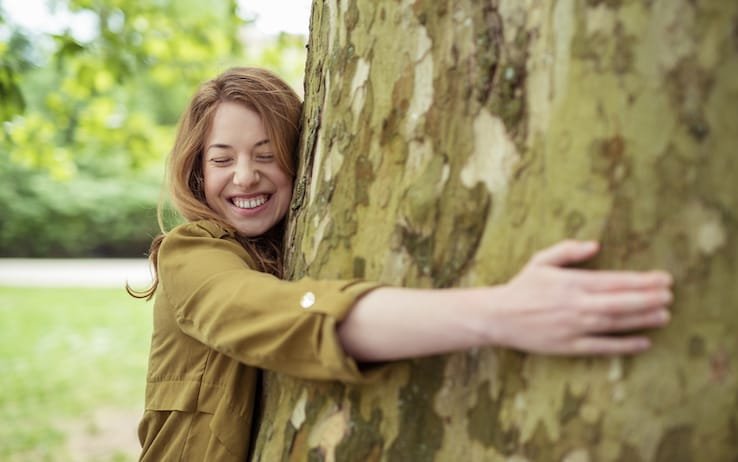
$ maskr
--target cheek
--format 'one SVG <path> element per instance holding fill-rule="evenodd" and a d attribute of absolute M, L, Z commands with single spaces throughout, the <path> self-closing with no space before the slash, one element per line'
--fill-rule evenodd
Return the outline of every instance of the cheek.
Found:
<path fill-rule="evenodd" d="M 287 201 L 291 201 L 292 197 L 294 184 L 292 178 L 288 177 L 284 180 L 283 188 Z"/>
<path fill-rule="evenodd" d="M 208 202 L 218 195 L 220 188 L 218 175 L 214 174 L 215 173 L 207 170 L 203 172 L 203 181 L 202 188 L 205 198 Z"/>

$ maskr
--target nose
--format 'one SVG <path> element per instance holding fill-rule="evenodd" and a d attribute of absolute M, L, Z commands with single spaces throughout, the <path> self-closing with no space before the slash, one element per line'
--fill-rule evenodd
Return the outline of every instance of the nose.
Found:
<path fill-rule="evenodd" d="M 259 181 L 260 177 L 260 173 L 256 167 L 250 160 L 240 160 L 236 164 L 233 176 L 233 181 L 234 185 L 245 188 L 256 185 Z"/>

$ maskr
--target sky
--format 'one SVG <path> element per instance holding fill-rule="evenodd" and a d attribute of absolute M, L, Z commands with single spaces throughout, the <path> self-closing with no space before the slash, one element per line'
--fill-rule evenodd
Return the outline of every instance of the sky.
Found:
<path fill-rule="evenodd" d="M 47 5 L 49 0 L 0 0 L 1 5 L 8 16 L 15 22 L 19 23 L 31 30 L 47 32 L 61 32 L 69 26 L 78 40 L 89 40 L 94 32 L 94 20 L 91 16 L 66 12 L 51 13 Z M 241 10 L 247 17 L 256 19 L 254 27 L 257 31 L 266 35 L 272 35 L 280 32 L 301 33 L 307 36 L 310 10 L 311 0 L 238 0 Z"/>

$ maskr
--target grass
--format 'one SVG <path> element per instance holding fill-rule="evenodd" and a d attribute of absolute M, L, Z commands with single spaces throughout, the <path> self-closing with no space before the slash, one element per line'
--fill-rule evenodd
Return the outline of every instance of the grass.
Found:
<path fill-rule="evenodd" d="M 98 441 L 89 454 L 71 453 L 69 445 L 72 440 L 103 438 L 112 433 L 108 426 L 122 413 L 133 416 L 142 412 L 146 364 L 150 335 L 151 305 L 131 298 L 121 289 L 37 288 L 0 288 L 0 422 L 0 460 L 9 461 L 120 461 L 131 460 L 131 449 L 107 447 Z M 128 419 L 119 430 L 131 435 L 135 434 L 135 423 Z"/>

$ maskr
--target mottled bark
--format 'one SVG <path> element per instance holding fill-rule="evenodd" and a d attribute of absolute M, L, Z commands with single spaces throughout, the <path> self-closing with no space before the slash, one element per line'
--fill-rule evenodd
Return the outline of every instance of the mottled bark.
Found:
<path fill-rule="evenodd" d="M 667 268 L 676 276 L 676 301 L 672 325 L 653 336 L 655 348 L 638 358 L 556 359 L 488 349 L 391 365 L 383 382 L 365 387 L 306 382 L 268 373 L 264 383 L 268 392 L 254 460 L 397 461 L 607 461 L 738 461 L 738 215 L 738 164 L 738 2 L 721 0 L 652 0 L 330 1 L 315 1 L 312 15 L 300 184 L 295 200 L 289 252 L 293 277 L 305 274 L 323 278 L 363 277 L 413 287 L 466 286 L 502 282 L 515 273 L 535 250 L 568 236 L 601 239 L 605 250 L 592 266 L 636 269 Z"/>

